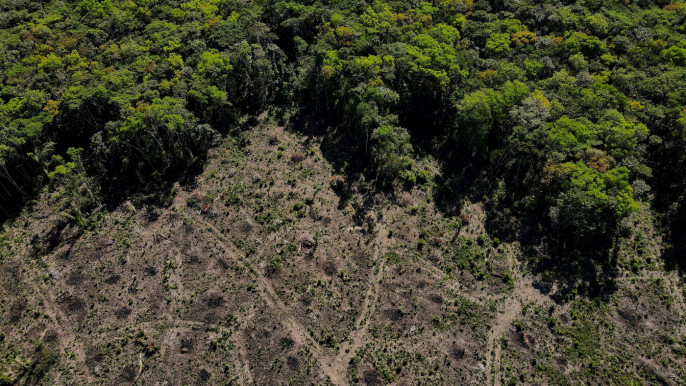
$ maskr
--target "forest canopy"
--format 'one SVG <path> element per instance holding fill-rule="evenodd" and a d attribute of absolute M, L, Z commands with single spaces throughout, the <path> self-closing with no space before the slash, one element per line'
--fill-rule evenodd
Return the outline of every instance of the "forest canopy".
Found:
<path fill-rule="evenodd" d="M 383 189 L 402 189 L 431 182 L 433 178 L 415 162 L 420 153 L 438 158 L 447 172 L 467 166 L 504 185 L 505 193 L 499 198 L 514 216 L 533 217 L 558 237 L 575 245 L 612 237 L 621 221 L 644 207 L 655 211 L 674 236 L 684 234 L 686 175 L 686 4 L 663 1 L 564 1 L 440 0 L 425 2 L 191 0 L 187 1 L 126 0 L 39 1 L 5 0 L 0 6 L 0 216 L 12 217 L 41 190 L 50 189 L 63 195 L 64 214 L 85 226 L 90 212 L 135 192 L 150 192 L 198 166 L 215 141 L 263 110 L 288 119 L 302 118 L 317 122 L 347 144 L 345 156 Z"/>

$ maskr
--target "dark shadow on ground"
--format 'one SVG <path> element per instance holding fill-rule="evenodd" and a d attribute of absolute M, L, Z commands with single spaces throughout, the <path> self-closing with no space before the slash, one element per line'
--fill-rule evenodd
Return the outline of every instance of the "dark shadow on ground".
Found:
<path fill-rule="evenodd" d="M 32 191 L 28 193 L 7 186 L 4 190 L 3 194 L 0 194 L 0 225 L 10 221 L 15 218 L 37 198 L 37 191 Z"/>
<path fill-rule="evenodd" d="M 539 276 L 540 290 L 547 293 L 556 301 L 564 301 L 578 295 L 590 298 L 608 299 L 617 289 L 616 279 L 617 273 L 613 239 L 605 235 L 592 239 L 571 241 L 546 229 L 547 212 L 515 210 L 516 201 L 524 197 L 509 197 L 498 202 L 493 200 L 495 190 L 501 178 L 502 170 L 493 170 L 486 159 L 481 159 L 465 146 L 461 146 L 450 140 L 438 141 L 434 138 L 418 136 L 414 134 L 413 145 L 418 153 L 430 154 L 439 161 L 440 172 L 434 180 L 433 199 L 437 208 L 445 216 L 460 216 L 465 201 L 483 202 L 487 213 L 486 230 L 492 236 L 506 242 L 519 242 L 522 246 L 525 266 Z M 319 139 L 323 156 L 343 178 L 343 182 L 336 190 L 339 196 L 339 210 L 348 205 L 353 194 L 360 194 L 364 201 L 355 208 L 358 215 L 355 222 L 362 223 L 379 193 L 390 195 L 394 193 L 373 183 L 373 176 L 368 167 L 368 158 L 360 152 L 349 132 L 342 129 L 332 129 L 332 124 L 327 117 L 315 114 L 303 114 L 291 120 L 288 129 Z M 362 179 L 370 182 L 366 184 L 355 183 Z"/>
<path fill-rule="evenodd" d="M 34 235 L 30 243 L 31 247 L 30 256 L 35 258 L 52 253 L 57 248 L 61 245 L 69 245 L 69 248 L 65 252 L 65 256 L 61 257 L 68 259 L 69 255 L 73 246 L 83 233 L 81 228 L 73 226 L 67 221 L 62 219 L 55 223 L 43 234 Z"/>
<path fill-rule="evenodd" d="M 670 225 L 670 236 L 668 240 L 668 243 L 662 254 L 664 260 L 668 269 L 676 269 L 682 274 L 686 274 L 686 213 L 682 213 L 677 215 L 675 220 Z M 686 209 L 685 209 L 680 212 L 686 212 Z"/>
<path fill-rule="evenodd" d="M 192 189 L 196 184 L 196 179 L 203 171 L 207 163 L 209 151 L 219 143 L 222 138 L 232 137 L 237 138 L 239 147 L 248 145 L 241 142 L 242 132 L 250 130 L 260 123 L 256 117 L 250 117 L 241 125 L 230 125 L 221 131 L 217 130 L 216 142 L 197 154 L 194 160 L 184 168 L 176 170 L 172 173 L 156 178 L 152 178 L 142 181 L 134 175 L 128 176 L 116 184 L 110 185 L 104 184 L 102 189 L 103 202 L 108 210 L 114 210 L 127 201 L 131 202 L 135 207 L 166 207 L 171 205 L 175 193 L 173 186 L 178 183 L 182 189 Z"/>
<path fill-rule="evenodd" d="M 286 125 L 286 129 L 303 134 L 311 138 L 316 138 L 321 144 L 320 149 L 327 162 L 333 166 L 336 175 L 331 176 L 330 184 L 339 197 L 338 207 L 340 211 L 350 204 L 355 207 L 355 221 L 359 226 L 363 223 L 374 206 L 378 194 L 392 194 L 391 189 L 383 188 L 374 182 L 374 177 L 368 168 L 368 157 L 364 152 L 359 150 L 356 142 L 349 131 L 340 128 L 336 129 L 332 128 L 332 124 L 327 117 L 312 112 L 299 115 Z M 359 194 L 362 198 L 362 203 L 352 202 L 351 197 Z M 369 183 L 357 183 L 362 180 Z"/>
<path fill-rule="evenodd" d="M 544 206 L 536 210 L 513 210 L 513 202 L 488 202 L 486 206 L 487 219 L 485 225 L 486 231 L 492 236 L 504 241 L 520 243 L 522 252 L 521 261 L 533 274 L 538 276 L 541 290 L 557 302 L 564 302 L 578 295 L 593 299 L 609 300 L 609 296 L 617 290 L 617 253 L 618 235 L 605 233 L 577 239 L 563 231 L 551 229 L 547 217 L 547 210 Z"/>
<path fill-rule="evenodd" d="M 565 236 L 564 232 L 550 230 L 547 207 L 544 202 L 536 203 L 523 210 L 522 202 L 530 192 L 527 182 L 513 176 L 509 178 L 505 170 L 495 168 L 486 159 L 480 159 L 467 149 L 454 143 L 447 142 L 441 149 L 428 149 L 438 160 L 441 167 L 440 175 L 436 180 L 433 199 L 438 209 L 446 216 L 459 216 L 465 200 L 482 203 L 486 212 L 485 229 L 490 236 L 505 242 L 519 242 L 523 252 L 522 260 L 526 267 L 539 277 L 540 290 L 548 294 L 557 301 L 563 301 L 576 295 L 607 300 L 617 289 L 617 275 L 616 236 L 607 234 L 581 239 Z M 495 189 L 504 188 L 509 194 L 496 194 Z"/>
<path fill-rule="evenodd" d="M 0 165 L 0 225 L 18 216 L 24 208 L 34 202 L 38 195 L 39 190 L 31 182 L 40 171 L 37 165 L 28 163 L 22 164 L 17 163 L 10 165 Z"/>
<path fill-rule="evenodd" d="M 598 246 L 597 251 L 592 248 L 567 247 L 564 243 L 551 241 L 541 243 L 546 247 L 536 247 L 532 245 L 524 245 L 524 260 L 528 268 L 535 274 L 540 275 L 541 283 L 554 301 L 561 302 L 573 299 L 576 295 L 599 300 L 609 301 L 610 297 L 617 289 L 617 278 L 616 257 L 612 251 L 603 246 Z"/>

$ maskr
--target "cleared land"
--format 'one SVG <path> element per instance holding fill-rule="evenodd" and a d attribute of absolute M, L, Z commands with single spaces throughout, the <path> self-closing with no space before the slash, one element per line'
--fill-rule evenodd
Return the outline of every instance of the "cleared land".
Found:
<path fill-rule="evenodd" d="M 484 202 L 466 200 L 450 210 L 434 205 L 430 188 L 390 196 L 364 191 L 364 182 L 343 180 L 321 151 L 324 138 L 262 123 L 239 139 L 229 140 L 212 151 L 209 162 L 193 183 L 175 187 L 169 204 L 161 207 L 134 200 L 109 213 L 93 231 L 80 232 L 52 212 L 49 197 L 42 197 L 30 213 L 19 217 L 5 229 L 0 274 L 2 374 L 30 373 L 29 380 L 53 384 L 349 384 L 476 384 L 585 382 L 601 376 L 620 384 L 641 378 L 672 385 L 686 380 L 686 330 L 684 322 L 684 294 L 678 291 L 680 278 L 650 254 L 660 247 L 655 242 L 636 252 L 637 241 L 618 252 L 618 271 L 603 273 L 614 278 L 604 297 L 576 296 L 567 289 L 583 287 L 583 279 L 532 266 L 532 256 L 545 256 L 545 251 L 488 236 Z M 636 229 L 641 230 L 641 215 L 635 215 Z"/>

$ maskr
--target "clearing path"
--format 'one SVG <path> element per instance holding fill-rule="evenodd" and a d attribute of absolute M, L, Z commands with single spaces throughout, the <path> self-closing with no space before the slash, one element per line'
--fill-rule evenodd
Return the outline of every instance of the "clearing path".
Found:
<path fill-rule="evenodd" d="M 314 340 L 308 330 L 293 317 L 289 310 L 281 300 L 269 282 L 265 277 L 248 265 L 244 260 L 238 257 L 238 251 L 229 245 L 233 245 L 221 232 L 216 226 L 199 215 L 188 210 L 184 210 L 185 206 L 184 201 L 177 196 L 176 205 L 179 211 L 186 215 L 195 222 L 207 228 L 215 237 L 217 241 L 217 245 L 220 246 L 227 256 L 236 262 L 244 265 L 251 278 L 257 285 L 258 290 L 263 300 L 267 303 L 269 307 L 275 310 L 283 317 L 282 322 L 291 334 L 295 342 L 301 345 L 306 346 L 312 351 L 316 358 L 326 358 L 318 342 Z M 320 364 L 324 373 L 336 384 L 343 384 L 345 380 L 338 377 L 339 371 L 334 371 L 328 361 L 320 360 Z"/>
<path fill-rule="evenodd" d="M 499 378 L 502 346 L 499 343 L 499 339 L 503 337 L 512 326 L 513 323 L 521 316 L 523 305 L 533 303 L 538 305 L 542 305 L 551 300 L 548 296 L 543 294 L 534 288 L 531 278 L 527 277 L 517 277 L 512 294 L 506 296 L 504 305 L 501 310 L 496 316 L 493 322 L 492 330 L 489 334 L 487 341 L 485 371 L 487 384 L 500 384 L 500 376 Z M 514 256 L 508 255 L 509 272 L 518 272 L 515 262 Z"/>
<path fill-rule="evenodd" d="M 370 315 L 377 309 L 380 286 L 383 276 L 386 258 L 379 258 L 380 245 L 388 238 L 388 232 L 386 228 L 382 226 L 377 233 L 375 240 L 375 247 L 373 260 L 377 267 L 377 271 L 372 276 L 365 295 L 361 311 L 356 319 L 353 332 L 351 334 L 349 339 L 342 344 L 338 353 L 331 363 L 333 370 L 337 373 L 336 378 L 342 381 L 346 379 L 347 370 L 348 364 L 355 355 L 358 349 L 362 347 L 364 342 L 363 338 L 365 337 L 370 323 Z"/>
<path fill-rule="evenodd" d="M 323 372 L 335 386 L 347 384 L 347 370 L 349 361 L 365 343 L 364 338 L 367 333 L 370 322 L 370 316 L 376 311 L 385 265 L 385 259 L 380 256 L 380 251 L 388 237 L 388 230 L 382 226 L 377 232 L 374 241 L 374 251 L 373 260 L 377 268 L 370 278 L 360 313 L 355 320 L 354 327 L 349 339 L 342 343 L 337 355 L 333 357 L 326 354 L 319 343 L 313 339 L 310 331 L 295 318 L 276 292 L 268 279 L 262 274 L 247 264 L 233 245 L 214 224 L 195 211 L 186 209 L 185 200 L 179 194 L 175 200 L 176 209 L 190 220 L 208 229 L 216 239 L 217 244 L 230 259 L 245 266 L 250 277 L 256 284 L 260 295 L 267 305 L 283 317 L 281 321 L 292 336 L 295 342 L 308 348 L 318 360 Z M 244 379 L 249 380 L 249 367 L 246 363 Z"/>
<path fill-rule="evenodd" d="M 522 306 L 518 300 L 513 298 L 508 298 L 503 309 L 496 317 L 491 331 L 488 338 L 486 350 L 486 363 L 485 368 L 487 384 L 499 384 L 499 380 L 498 375 L 500 367 L 500 359 L 501 347 L 497 342 L 498 339 L 505 335 L 513 323 L 520 314 Z"/>

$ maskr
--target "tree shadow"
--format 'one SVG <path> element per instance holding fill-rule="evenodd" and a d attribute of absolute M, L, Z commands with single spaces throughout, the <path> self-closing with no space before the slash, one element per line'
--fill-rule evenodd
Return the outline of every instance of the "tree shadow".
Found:
<path fill-rule="evenodd" d="M 32 161 L 16 158 L 11 160 L 6 164 L 0 164 L 0 224 L 4 224 L 10 220 L 15 218 L 21 213 L 23 209 L 37 198 L 39 193 L 39 187 L 33 184 L 34 179 L 42 174 L 39 165 Z"/>
<path fill-rule="evenodd" d="M 483 193 L 483 175 L 480 163 L 470 162 L 465 160 L 457 161 L 445 152 L 439 159 L 439 163 L 441 166 L 439 175 L 435 176 L 434 181 L 435 186 L 433 190 L 432 199 L 439 211 L 445 216 L 453 217 L 461 214 L 465 200 L 475 202 L 482 201 Z"/>
<path fill-rule="evenodd" d="M 518 242 L 521 247 L 520 263 L 537 277 L 539 290 L 548 295 L 557 302 L 564 302 L 576 296 L 581 296 L 606 301 L 618 288 L 616 280 L 619 272 L 617 267 L 619 235 L 602 232 L 577 238 L 562 231 L 552 229 L 547 220 L 547 210 L 540 207 L 535 210 L 513 210 L 510 203 L 499 202 L 487 204 L 485 230 L 492 236 L 508 242 Z"/>
<path fill-rule="evenodd" d="M 15 218 L 32 202 L 37 198 L 38 192 L 35 188 L 27 192 L 25 189 L 17 189 L 13 186 L 1 183 L 0 181 L 0 225 L 9 222 Z"/>
<path fill-rule="evenodd" d="M 56 221 L 43 235 L 35 234 L 30 242 L 30 256 L 35 258 L 52 253 L 61 245 L 69 244 L 69 247 L 63 257 L 67 258 L 72 249 L 83 233 L 82 229 L 78 227 L 70 226 L 69 222 L 63 219 Z"/>
<path fill-rule="evenodd" d="M 499 171 L 491 169 L 487 160 L 476 158 L 472 151 L 447 140 L 438 146 L 428 138 L 413 138 L 413 144 L 419 153 L 431 154 L 438 162 L 441 171 L 435 179 L 432 199 L 439 211 L 446 217 L 460 216 L 465 202 L 482 202 L 486 211 L 486 229 L 488 234 L 506 242 L 519 242 L 523 251 L 523 262 L 527 269 L 539 277 L 538 288 L 560 303 L 575 296 L 606 299 L 617 290 L 616 241 L 608 234 L 576 240 L 549 230 L 544 210 L 529 212 L 512 208 L 524 197 L 508 197 L 500 201 L 490 200 L 499 180 Z M 290 129 L 321 140 L 321 150 L 324 157 L 344 179 L 344 183 L 335 190 L 339 198 L 339 209 L 346 208 L 354 194 L 361 195 L 364 201 L 356 208 L 356 222 L 362 223 L 379 193 L 393 195 L 392 191 L 383 189 L 372 183 L 364 184 L 356 183 L 362 179 L 373 180 L 367 167 L 368 158 L 358 150 L 351 134 L 342 130 L 333 130 L 325 117 L 308 114 L 300 116 L 291 122 Z"/>
<path fill-rule="evenodd" d="M 103 183 L 102 188 L 103 205 L 109 210 L 114 210 L 129 200 L 135 207 L 167 207 L 172 204 L 175 193 L 174 186 L 178 183 L 182 189 L 190 189 L 197 183 L 197 178 L 204 170 L 208 160 L 209 152 L 216 144 L 203 151 L 199 151 L 196 155 L 194 160 L 183 167 L 166 174 L 142 179 L 139 175 L 133 174 L 126 175 L 112 183 Z M 217 143 L 228 137 L 242 138 L 241 133 L 252 129 L 259 124 L 259 120 L 252 115 L 241 125 L 230 126 L 226 129 L 217 132 Z M 239 141 L 239 146 L 247 146 L 247 144 Z"/>
<path fill-rule="evenodd" d="M 668 245 L 662 253 L 662 257 L 665 262 L 667 269 L 673 270 L 677 270 L 682 274 L 686 273 L 686 243 L 682 242 L 677 243 Z"/>
<path fill-rule="evenodd" d="M 604 301 L 609 301 L 609 296 L 618 290 L 616 279 L 618 274 L 616 266 L 616 253 L 614 249 L 606 245 L 596 245 L 597 248 L 589 247 L 568 246 L 565 242 L 547 240 L 545 248 L 539 248 L 529 245 L 524 245 L 526 267 L 541 278 L 541 283 L 553 300 L 560 302 L 573 299 L 576 295 L 594 299 L 598 298 Z"/>
<path fill-rule="evenodd" d="M 677 270 L 682 274 L 686 274 L 686 213 L 681 213 L 677 215 L 670 225 L 669 230 L 670 234 L 668 239 L 669 241 L 662 253 L 662 257 L 665 262 L 667 269 L 673 270 Z M 680 211 L 682 212 L 686 212 L 686 208 Z"/>
<path fill-rule="evenodd" d="M 465 201 L 482 202 L 486 213 L 485 230 L 491 236 L 505 242 L 516 242 L 521 244 L 523 265 L 538 277 L 537 289 L 559 302 L 578 296 L 606 299 L 617 290 L 617 237 L 606 232 L 593 236 L 578 238 L 551 229 L 547 215 L 548 209 L 544 202 L 533 202 L 528 209 L 523 209 L 527 192 L 522 187 L 522 181 L 502 177 L 502 170 L 494 170 L 486 160 L 475 160 L 471 152 L 455 147 L 454 151 L 441 150 L 436 156 L 441 167 L 440 175 L 436 180 L 433 198 L 437 208 L 445 216 L 459 216 Z M 511 190 L 515 193 L 505 195 L 493 194 L 501 181 L 505 184 L 505 191 Z"/>
<path fill-rule="evenodd" d="M 337 207 L 340 211 L 350 205 L 354 206 L 355 211 L 354 220 L 358 225 L 362 225 L 374 205 L 378 193 L 391 194 L 391 189 L 381 187 L 374 183 L 374 178 L 367 167 L 369 158 L 364 152 L 359 150 L 357 143 L 350 132 L 343 129 L 332 129 L 332 124 L 326 116 L 310 111 L 304 112 L 289 121 L 285 129 L 303 134 L 311 138 L 315 138 L 321 143 L 320 149 L 325 160 L 333 167 L 335 175 L 331 177 L 330 183 L 339 198 Z M 352 202 L 352 197 L 356 195 L 362 197 L 362 203 Z M 371 182 L 359 184 L 360 180 Z M 306 141 L 305 146 L 309 145 Z"/>

